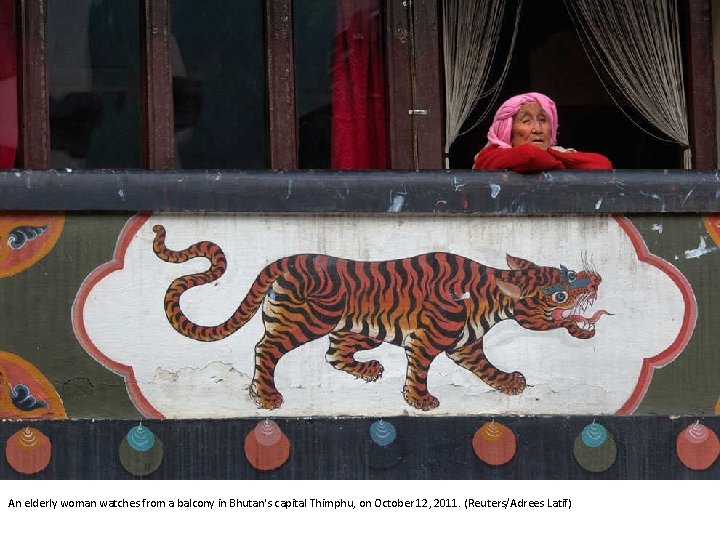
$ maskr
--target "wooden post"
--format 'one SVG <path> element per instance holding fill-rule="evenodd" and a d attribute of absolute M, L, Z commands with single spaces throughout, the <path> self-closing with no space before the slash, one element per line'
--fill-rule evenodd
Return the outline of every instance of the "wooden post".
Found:
<path fill-rule="evenodd" d="M 443 117 L 443 106 L 444 100 L 441 93 L 441 74 L 438 8 L 438 0 L 413 0 L 412 23 L 414 34 L 413 46 L 414 90 L 415 109 L 427 112 L 414 116 L 417 137 L 418 169 L 443 169 L 443 140 L 444 136 Z"/>
<path fill-rule="evenodd" d="M 687 4 L 687 33 L 688 75 L 689 138 L 693 156 L 693 168 L 698 169 L 717 169 L 716 100 L 714 78 L 713 48 L 710 4 L 709 0 L 689 0 Z"/>
<path fill-rule="evenodd" d="M 48 77 L 47 58 L 47 8 L 45 0 L 20 0 L 18 4 L 19 10 L 17 14 L 19 32 L 18 55 L 18 108 L 19 122 L 18 161 L 20 167 L 27 169 L 45 169 L 49 167 L 50 145 Z"/>
<path fill-rule="evenodd" d="M 273 169 L 293 170 L 298 168 L 298 150 L 297 123 L 295 101 L 295 81 L 292 0 L 266 0 L 267 69 L 267 79 L 269 99 L 270 164 Z"/>
<path fill-rule="evenodd" d="M 443 167 L 443 100 L 441 96 L 437 0 L 393 0 L 388 7 L 386 24 L 390 154 L 392 169 L 439 169 Z"/>
<path fill-rule="evenodd" d="M 391 168 L 408 170 L 417 167 L 413 149 L 414 145 L 413 119 L 408 113 L 413 104 L 410 69 L 411 55 L 411 39 L 408 14 L 408 2 L 403 0 L 392 0 L 387 4 L 386 17 L 386 63 L 388 100 L 388 136 Z"/>
<path fill-rule="evenodd" d="M 140 12 L 141 26 L 141 93 L 142 127 L 142 167 L 153 169 L 174 169 L 174 123 L 172 77 L 170 62 L 170 11 L 169 0 L 141 0 Z"/>

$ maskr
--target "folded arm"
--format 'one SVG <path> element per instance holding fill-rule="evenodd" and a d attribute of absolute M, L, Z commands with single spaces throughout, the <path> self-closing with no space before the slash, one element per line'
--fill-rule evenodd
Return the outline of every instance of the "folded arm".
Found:
<path fill-rule="evenodd" d="M 475 159 L 473 168 L 481 170 L 499 170 L 508 169 L 520 173 L 531 173 L 550 170 L 561 170 L 567 168 L 562 161 L 545 150 L 531 144 L 525 144 L 510 148 L 500 148 L 496 146 L 488 146 L 478 153 Z"/>

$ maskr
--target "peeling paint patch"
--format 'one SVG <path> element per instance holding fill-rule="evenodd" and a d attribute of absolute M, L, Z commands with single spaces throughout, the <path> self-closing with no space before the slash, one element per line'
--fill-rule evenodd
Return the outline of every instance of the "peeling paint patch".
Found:
<path fill-rule="evenodd" d="M 692 188 L 687 194 L 683 200 L 682 203 L 682 205 L 686 205 L 685 204 L 688 199 L 692 194 L 694 190 L 694 188 Z"/>
<path fill-rule="evenodd" d="M 663 233 L 663 225 L 661 224 L 653 224 L 652 229 L 653 231 L 657 231 L 659 235 Z"/>
<path fill-rule="evenodd" d="M 293 180 L 289 178 L 288 183 L 287 190 L 285 198 L 286 200 L 290 198 L 292 196 L 293 186 Z"/>
<path fill-rule="evenodd" d="M 603 202 L 603 198 L 602 197 L 596 202 L 595 207 L 596 208 L 594 209 L 599 210 Z"/>
<path fill-rule="evenodd" d="M 491 198 L 495 199 L 497 197 L 501 190 L 501 186 L 497 184 L 490 184 L 490 192 Z"/>
<path fill-rule="evenodd" d="M 640 191 L 641 194 L 656 200 L 660 201 L 662 204 L 660 211 L 665 212 L 667 207 L 664 198 L 659 195 L 660 194 L 654 193 L 649 193 L 642 191 Z"/>
<path fill-rule="evenodd" d="M 453 177 L 453 182 L 454 190 L 457 192 L 462 190 L 462 189 L 465 185 L 464 183 L 460 183 L 459 179 L 457 177 Z"/>
<path fill-rule="evenodd" d="M 709 253 L 717 250 L 719 248 L 712 246 L 714 247 L 707 248 L 706 240 L 704 236 L 700 236 L 700 240 L 698 248 L 691 250 L 685 250 L 685 258 L 688 259 L 694 258 L 698 258 Z"/>
<path fill-rule="evenodd" d="M 387 211 L 390 212 L 401 212 L 405 201 L 405 196 L 401 194 L 397 194 L 392 198 L 392 202 Z"/>

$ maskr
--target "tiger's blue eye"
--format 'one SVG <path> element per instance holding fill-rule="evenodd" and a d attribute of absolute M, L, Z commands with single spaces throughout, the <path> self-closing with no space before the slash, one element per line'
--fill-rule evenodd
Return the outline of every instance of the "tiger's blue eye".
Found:
<path fill-rule="evenodd" d="M 552 294 L 552 300 L 558 303 L 562 303 L 566 301 L 568 297 L 568 294 L 564 291 L 558 291 Z"/>
<path fill-rule="evenodd" d="M 573 282 L 576 278 L 577 276 L 576 272 L 572 271 L 569 271 L 567 275 L 567 278 L 569 282 Z"/>

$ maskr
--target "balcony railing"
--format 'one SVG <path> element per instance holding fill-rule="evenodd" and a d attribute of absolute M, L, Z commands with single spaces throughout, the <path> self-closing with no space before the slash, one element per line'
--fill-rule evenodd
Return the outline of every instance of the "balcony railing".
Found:
<path fill-rule="evenodd" d="M 286 212 L 334 213 L 339 212 L 366 213 L 444 213 L 481 215 L 651 213 L 705 213 L 720 212 L 720 171 L 668 170 L 565 171 L 525 175 L 505 172 L 457 170 L 439 171 L 251 171 L 215 170 L 166 172 L 114 170 L 0 170 L 0 210 L 56 211 Z"/>

